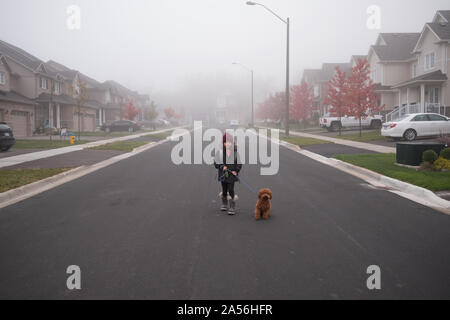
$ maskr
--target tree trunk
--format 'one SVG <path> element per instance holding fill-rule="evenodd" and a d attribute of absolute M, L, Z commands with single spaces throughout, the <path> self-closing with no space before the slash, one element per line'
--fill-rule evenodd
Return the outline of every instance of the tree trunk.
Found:
<path fill-rule="evenodd" d="M 339 129 L 339 136 L 343 135 L 341 134 L 342 122 L 342 116 L 340 108 L 339 109 L 339 118 L 340 122 Z"/>
<path fill-rule="evenodd" d="M 361 117 L 359 117 L 359 121 L 360 133 L 360 137 L 362 137 L 362 124 Z"/>

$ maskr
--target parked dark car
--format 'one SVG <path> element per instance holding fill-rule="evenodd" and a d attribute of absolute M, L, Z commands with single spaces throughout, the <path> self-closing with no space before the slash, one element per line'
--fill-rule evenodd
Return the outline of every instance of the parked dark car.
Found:
<path fill-rule="evenodd" d="M 137 124 L 136 122 L 128 120 L 116 120 L 118 121 L 114 121 L 111 123 L 102 125 L 101 130 L 106 131 L 104 132 L 123 131 L 134 132 L 139 130 L 141 129 L 141 125 Z"/>
<path fill-rule="evenodd" d="M 15 141 L 12 130 L 6 123 L 2 122 L 0 122 L 0 151 L 7 151 L 14 145 Z"/>

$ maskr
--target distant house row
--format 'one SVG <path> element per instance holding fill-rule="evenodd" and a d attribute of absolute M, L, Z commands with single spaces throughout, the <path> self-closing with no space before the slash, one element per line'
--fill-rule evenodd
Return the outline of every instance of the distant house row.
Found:
<path fill-rule="evenodd" d="M 314 104 L 323 116 L 330 107 L 323 104 L 328 88 L 328 81 L 333 77 L 335 68 L 338 66 L 348 74 L 359 59 L 367 59 L 370 65 L 371 78 L 376 85 L 376 92 L 380 95 L 381 103 L 386 105 L 385 113 L 387 122 L 407 113 L 424 112 L 433 112 L 450 115 L 450 86 L 448 82 L 450 51 L 450 10 L 441 10 L 436 12 L 432 22 L 425 24 L 421 32 L 417 33 L 380 33 L 375 44 L 370 47 L 367 55 L 361 56 L 352 56 L 349 63 L 324 63 L 321 69 L 304 69 L 303 80 L 314 88 Z"/>
<path fill-rule="evenodd" d="M 122 110 L 127 103 L 134 101 L 135 106 L 141 108 L 149 104 L 149 96 L 140 94 L 125 87 L 114 81 L 108 81 L 101 83 L 76 70 L 71 69 L 52 60 L 45 62 L 17 47 L 0 40 L 0 122 L 6 122 L 11 126 L 16 136 L 29 136 L 36 132 L 41 132 L 47 129 L 58 129 L 65 128 L 70 131 L 93 131 L 104 123 L 120 119 Z M 77 85 L 82 82 L 86 88 L 84 101 L 81 107 L 78 111 L 77 94 Z"/>

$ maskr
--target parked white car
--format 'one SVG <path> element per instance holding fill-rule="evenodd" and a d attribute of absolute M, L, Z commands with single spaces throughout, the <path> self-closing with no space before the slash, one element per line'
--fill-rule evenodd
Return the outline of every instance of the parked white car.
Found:
<path fill-rule="evenodd" d="M 402 118 L 396 121 L 384 123 L 381 132 L 382 136 L 394 138 L 403 138 L 408 141 L 414 141 L 417 137 L 434 136 L 442 134 L 450 134 L 450 121 L 448 117 L 433 113 L 418 113 L 406 115 Z"/>
<path fill-rule="evenodd" d="M 230 126 L 235 127 L 239 126 L 239 120 L 231 120 L 230 122 Z"/>
<path fill-rule="evenodd" d="M 356 117 L 342 116 L 341 118 L 337 117 L 331 117 L 326 115 L 326 116 L 320 118 L 319 123 L 320 127 L 325 128 L 329 131 L 338 131 L 339 127 L 344 128 L 356 128 L 360 126 L 360 120 L 355 118 Z M 361 119 L 361 123 L 363 127 L 367 128 L 376 129 L 380 129 L 382 125 L 383 119 L 381 115 L 376 115 L 374 116 L 370 116 Z"/>

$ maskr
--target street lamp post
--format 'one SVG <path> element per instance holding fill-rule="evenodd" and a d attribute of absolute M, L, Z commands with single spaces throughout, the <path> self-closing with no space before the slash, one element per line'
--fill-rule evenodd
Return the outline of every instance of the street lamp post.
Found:
<path fill-rule="evenodd" d="M 258 5 L 264 8 L 275 16 L 284 23 L 286 24 L 287 28 L 287 42 L 286 65 L 286 96 L 285 101 L 286 99 L 285 121 L 285 132 L 286 136 L 289 136 L 289 118 L 290 100 L 290 96 L 289 73 L 289 62 L 290 58 L 289 49 L 289 45 L 290 35 L 289 37 L 290 29 L 290 21 L 289 17 L 285 20 L 273 11 L 264 5 L 262 4 L 251 1 L 247 1 L 246 4 L 249 5 Z"/>
<path fill-rule="evenodd" d="M 233 65 L 238 65 L 242 67 L 251 73 L 251 126 L 253 129 L 254 125 L 254 74 L 253 70 L 240 63 L 236 62 L 233 62 Z"/>

